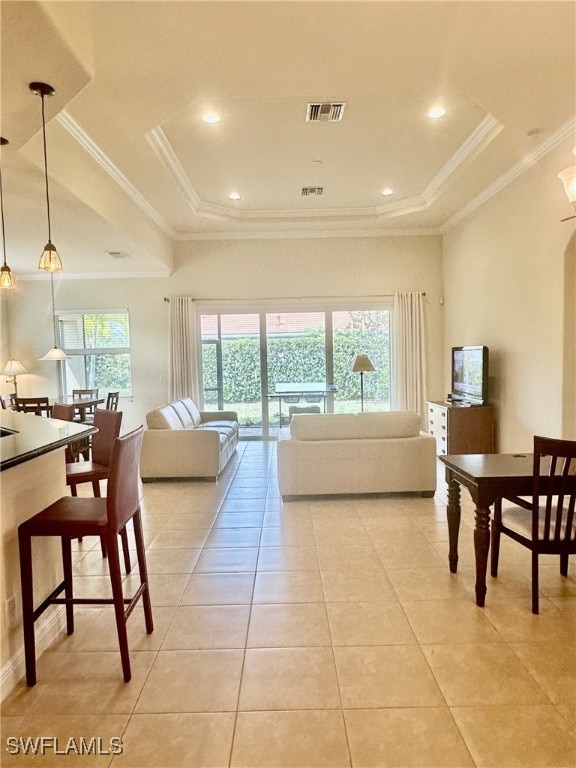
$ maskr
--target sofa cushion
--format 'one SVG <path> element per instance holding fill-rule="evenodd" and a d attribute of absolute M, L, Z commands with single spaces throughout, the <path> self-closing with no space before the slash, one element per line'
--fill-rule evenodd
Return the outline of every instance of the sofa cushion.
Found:
<path fill-rule="evenodd" d="M 183 429 L 182 421 L 170 403 L 152 411 L 146 415 L 147 425 L 149 429 Z"/>
<path fill-rule="evenodd" d="M 415 412 L 407 411 L 392 411 L 388 412 L 368 413 L 357 413 L 358 437 L 369 438 L 398 438 L 415 437 L 419 436 L 421 421 L 420 416 Z"/>
<path fill-rule="evenodd" d="M 178 400 L 171 403 L 172 408 L 174 409 L 180 419 L 183 428 L 187 429 L 191 429 L 195 427 L 195 425 L 190 413 L 186 406 L 182 400 Z"/>
<path fill-rule="evenodd" d="M 399 411 L 395 412 L 363 413 L 359 414 L 295 414 L 292 418 L 290 424 L 290 433 L 293 438 L 304 440 L 380 439 L 414 437 L 419 436 L 420 426 L 420 417 L 416 412 Z"/>
<path fill-rule="evenodd" d="M 184 398 L 180 401 L 188 412 L 193 426 L 196 427 L 201 423 L 201 415 L 196 405 L 191 398 Z"/>
<path fill-rule="evenodd" d="M 290 422 L 290 433 L 292 437 L 302 440 L 331 440 L 348 439 L 356 437 L 357 422 L 355 414 L 294 414 Z"/>

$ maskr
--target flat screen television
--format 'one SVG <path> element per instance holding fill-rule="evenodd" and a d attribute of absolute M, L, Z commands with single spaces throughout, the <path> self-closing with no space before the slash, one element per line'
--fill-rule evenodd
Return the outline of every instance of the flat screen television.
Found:
<path fill-rule="evenodd" d="M 488 366 L 489 358 L 488 347 L 483 346 L 452 347 L 452 400 L 467 402 L 473 404 L 484 404 L 488 398 Z"/>

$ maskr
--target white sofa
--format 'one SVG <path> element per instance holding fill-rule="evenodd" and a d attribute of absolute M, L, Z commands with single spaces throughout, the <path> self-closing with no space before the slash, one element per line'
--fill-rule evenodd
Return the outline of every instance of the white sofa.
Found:
<path fill-rule="evenodd" d="M 215 480 L 231 458 L 236 448 L 238 440 L 238 419 L 235 411 L 200 411 L 190 398 L 184 398 L 149 412 L 146 417 L 148 429 L 144 432 L 140 463 L 140 474 L 144 482 L 159 478 L 207 478 Z"/>
<path fill-rule="evenodd" d="M 412 412 L 382 412 L 354 414 L 310 414 L 294 415 L 287 430 L 280 436 L 277 448 L 278 480 L 280 492 L 284 499 L 304 495 L 354 494 L 396 492 L 418 492 L 425 496 L 432 496 L 436 488 L 436 446 L 434 437 L 420 431 L 420 416 Z"/>

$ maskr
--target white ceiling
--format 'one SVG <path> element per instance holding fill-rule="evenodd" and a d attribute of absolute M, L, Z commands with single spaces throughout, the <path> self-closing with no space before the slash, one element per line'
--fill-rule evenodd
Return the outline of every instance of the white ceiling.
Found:
<path fill-rule="evenodd" d="M 57 93 L 46 102 L 52 233 L 68 275 L 169 273 L 174 241 L 200 238 L 334 236 L 443 232 L 528 164 L 576 133 L 575 2 L 403 2 L 305 2 L 119 1 L 29 2 L 1 0 L 2 82 L 1 134 L 11 142 L 2 152 L 7 259 L 17 276 L 37 276 L 36 264 L 47 237 L 41 133 L 41 103 L 27 88 L 31 80 L 49 82 Z M 345 101 L 344 119 L 337 123 L 306 123 L 306 106 L 311 101 Z M 448 111 L 445 117 L 431 121 L 426 111 L 439 103 Z M 218 125 L 208 125 L 200 119 L 208 109 L 222 116 Z M 323 196 L 302 197 L 303 186 L 323 186 Z M 110 251 L 128 253 L 128 259 L 113 259 Z M 227 198 L 233 189 L 242 195 L 236 203 Z M 394 195 L 382 197 L 384 187 L 392 187 Z"/>

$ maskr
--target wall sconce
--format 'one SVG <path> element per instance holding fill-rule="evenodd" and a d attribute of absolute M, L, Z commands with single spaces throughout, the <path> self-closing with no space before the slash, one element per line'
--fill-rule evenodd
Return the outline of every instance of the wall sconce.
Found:
<path fill-rule="evenodd" d="M 4 217 L 3 194 L 1 167 L 2 164 L 0 160 L 0 212 L 2 232 L 3 261 L 3 265 L 0 269 L 0 288 L 5 289 L 12 289 L 14 286 L 14 279 L 10 268 L 7 264 L 6 259 L 5 230 Z M 9 143 L 7 139 L 0 137 L 0 146 L 4 146 Z"/>
<path fill-rule="evenodd" d="M 561 171 L 558 175 L 562 182 L 569 202 L 573 209 L 576 211 L 576 166 L 572 166 Z M 576 217 L 576 214 L 563 219 L 560 221 L 565 221 Z M 573 154 L 576 155 L 576 146 L 573 150 Z"/>
<path fill-rule="evenodd" d="M 35 94 L 41 96 L 42 110 L 42 125 L 44 157 L 45 183 L 48 227 L 48 242 L 45 246 L 39 262 L 38 269 L 49 272 L 62 271 L 62 263 L 59 255 L 55 247 L 51 241 L 51 230 L 50 207 L 48 179 L 47 154 L 46 136 L 45 115 L 44 102 L 45 98 L 54 95 L 55 91 L 53 87 L 47 84 L 39 82 L 33 82 L 29 84 L 30 90 Z"/>
<path fill-rule="evenodd" d="M 376 370 L 369 358 L 366 354 L 357 354 L 353 361 L 352 372 L 356 373 L 360 372 L 361 392 L 361 411 L 364 412 L 364 405 L 363 376 L 365 372 L 371 372 Z"/>
<path fill-rule="evenodd" d="M 2 375 L 8 376 L 7 383 L 13 383 L 14 387 L 14 397 L 18 397 L 17 388 L 17 375 L 18 375 L 28 372 L 19 360 L 9 360 L 2 372 Z"/>

